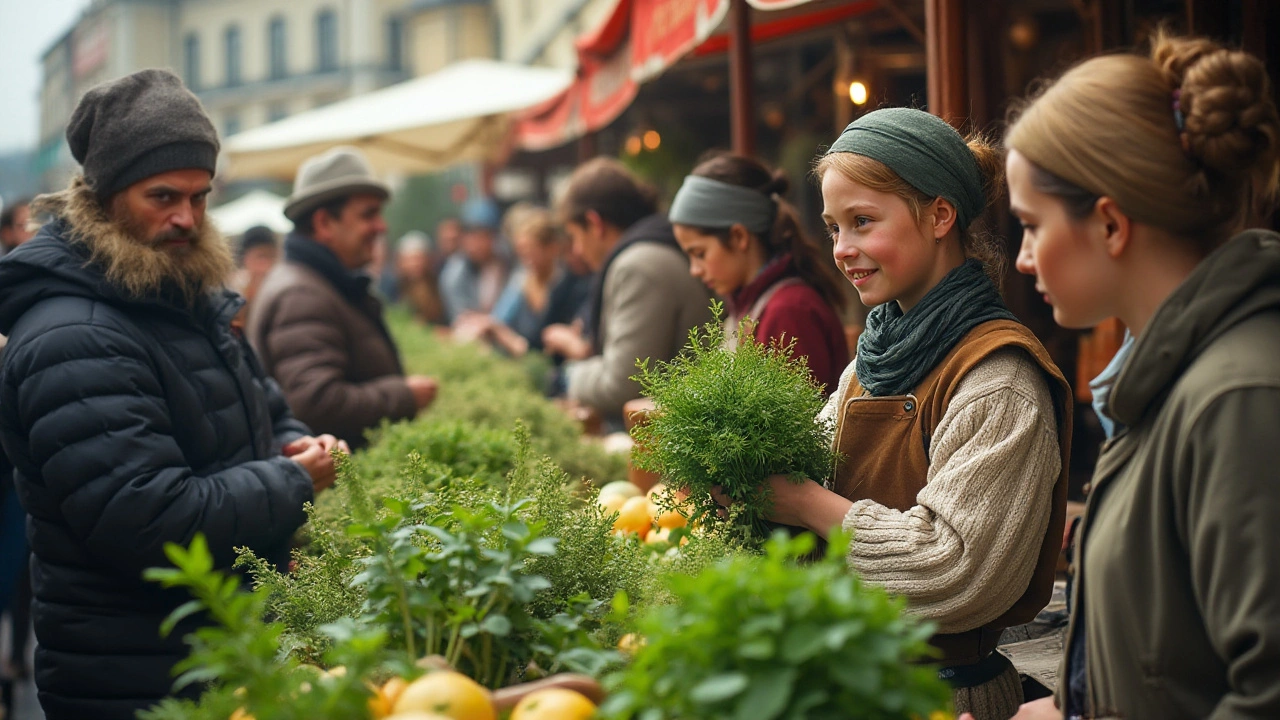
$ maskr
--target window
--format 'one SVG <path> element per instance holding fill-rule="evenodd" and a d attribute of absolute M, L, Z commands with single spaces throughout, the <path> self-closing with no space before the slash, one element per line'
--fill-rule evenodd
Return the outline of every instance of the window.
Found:
<path fill-rule="evenodd" d="M 224 117 L 224 137 L 229 137 L 238 133 L 241 129 L 241 121 L 239 113 L 235 111 L 228 111 Z"/>
<path fill-rule="evenodd" d="M 269 47 L 269 77 L 273 79 L 280 79 L 285 77 L 288 71 L 287 64 L 286 29 L 285 20 L 281 17 L 276 17 L 270 20 L 268 31 Z"/>
<path fill-rule="evenodd" d="M 200 44 L 198 34 L 189 32 L 184 39 L 184 76 L 186 86 L 193 91 L 197 91 L 200 86 Z"/>
<path fill-rule="evenodd" d="M 276 122 L 288 116 L 288 108 L 285 102 L 275 102 L 268 105 L 267 118 L 267 122 Z"/>
<path fill-rule="evenodd" d="M 318 70 L 323 71 L 332 71 L 338 69 L 338 48 L 337 19 L 335 13 L 331 10 L 323 10 L 317 16 L 316 22 L 317 38 L 317 50 Z"/>
<path fill-rule="evenodd" d="M 403 36 L 404 32 L 404 25 L 402 19 L 398 17 L 390 17 L 387 22 L 387 35 L 386 39 L 387 55 L 387 66 L 390 71 L 398 72 L 404 70 L 404 62 L 403 58 L 404 50 Z"/>
<path fill-rule="evenodd" d="M 241 36 L 239 27 L 234 25 L 227 28 L 225 32 L 225 53 L 226 57 L 225 82 L 226 86 L 236 86 L 242 82 L 241 63 Z"/>

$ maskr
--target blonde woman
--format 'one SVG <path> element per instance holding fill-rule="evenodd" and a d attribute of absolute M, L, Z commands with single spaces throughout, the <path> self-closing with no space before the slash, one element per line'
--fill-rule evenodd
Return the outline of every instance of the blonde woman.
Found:
<path fill-rule="evenodd" d="M 834 239 L 834 259 L 871 311 L 855 357 L 823 414 L 835 423 L 835 448 L 843 457 L 827 485 L 771 477 L 776 522 L 807 528 L 822 536 L 839 526 L 853 533 L 848 562 L 863 578 L 907 598 L 911 612 L 939 624 L 933 643 L 941 652 L 942 676 L 952 684 L 955 706 L 983 720 L 1005 720 L 1023 701 L 1018 673 L 995 648 L 1003 628 L 1030 621 L 1049 599 L 1063 529 L 1071 411 L 1069 387 L 1035 336 L 1006 309 L 993 279 L 1001 258 L 976 225 L 998 187 L 1003 163 L 998 151 L 980 138 L 967 141 L 941 119 L 918 110 L 895 108 L 871 112 L 850 125 L 818 163 L 826 220 Z"/>
<path fill-rule="evenodd" d="M 1135 338 L 1103 407 L 1119 430 L 1100 455 L 1081 532 L 1073 609 L 1058 697 L 1025 705 L 1017 718 L 1122 717 L 1129 719 L 1280 718 L 1280 446 L 1280 234 L 1244 228 L 1266 215 L 1276 194 L 1280 126 L 1269 80 L 1258 59 L 1205 40 L 1156 36 L 1150 56 L 1118 55 L 1091 59 L 1069 71 L 1028 105 L 1007 133 L 1010 198 L 1025 231 L 1017 269 L 1034 276 L 1059 325 L 1084 329 L 1112 316 L 1123 321 Z"/>

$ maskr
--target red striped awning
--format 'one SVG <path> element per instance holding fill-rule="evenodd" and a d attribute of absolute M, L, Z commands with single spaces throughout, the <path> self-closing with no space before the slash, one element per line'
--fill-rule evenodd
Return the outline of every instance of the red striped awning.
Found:
<path fill-rule="evenodd" d="M 657 76 L 689 53 L 700 56 L 726 51 L 730 42 L 727 34 L 713 35 L 729 11 L 730 0 L 619 0 L 612 13 L 600 26 L 575 40 L 579 63 L 575 81 L 563 93 L 520 115 L 515 124 L 515 145 L 527 150 L 542 150 L 556 147 L 611 124 L 634 100 L 640 84 Z M 761 42 L 839 22 L 877 9 L 877 0 L 857 0 L 752 25 L 752 41 Z M 802 5 L 813 0 L 747 0 L 758 10 L 781 10 Z"/>

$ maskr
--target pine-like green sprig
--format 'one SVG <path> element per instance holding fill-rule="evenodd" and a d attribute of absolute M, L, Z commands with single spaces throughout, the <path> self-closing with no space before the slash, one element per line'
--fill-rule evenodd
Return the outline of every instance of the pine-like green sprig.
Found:
<path fill-rule="evenodd" d="M 645 394 L 653 399 L 657 408 L 646 424 L 639 425 L 631 431 L 637 445 L 633 458 L 638 467 L 661 474 L 669 484 L 690 489 L 695 518 L 716 523 L 719 508 L 710 497 L 711 488 L 718 487 L 740 507 L 730 520 L 751 527 L 759 538 L 768 534 L 765 520 L 772 500 L 765 479 L 775 473 L 823 480 L 831 473 L 835 457 L 830 448 L 830 428 L 815 420 L 825 401 L 821 392 L 812 382 L 804 359 L 792 356 L 793 344 L 765 346 L 753 340 L 750 326 L 744 323 L 739 332 L 740 341 L 736 352 L 723 349 L 722 306 L 713 302 L 713 320 L 702 333 L 692 330 L 683 352 L 672 361 L 651 366 L 642 362 L 637 378 Z"/>

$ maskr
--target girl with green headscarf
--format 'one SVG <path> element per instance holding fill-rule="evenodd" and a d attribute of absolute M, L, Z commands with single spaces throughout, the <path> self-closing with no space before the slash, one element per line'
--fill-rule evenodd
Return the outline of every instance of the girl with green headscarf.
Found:
<path fill-rule="evenodd" d="M 941 652 L 941 676 L 952 684 L 957 712 L 972 712 L 978 720 L 1001 720 L 1014 714 L 1023 698 L 1017 671 L 994 649 L 1003 628 L 1030 621 L 1049 600 L 1063 528 L 1072 406 L 1068 385 L 1039 342 L 1005 307 L 998 292 L 999 255 L 975 228 L 1000 179 L 1001 155 L 980 139 L 967 141 L 941 119 L 919 110 L 895 108 L 871 112 L 851 124 L 817 163 L 824 204 L 824 218 L 834 239 L 834 261 L 871 310 L 855 356 L 820 419 L 835 424 L 834 449 L 842 456 L 833 477 L 790 483 L 784 475 L 769 478 L 775 494 L 775 521 L 807 528 L 824 537 L 836 527 L 853 533 L 848 563 L 866 580 L 907 598 L 911 612 L 938 624 L 933 643 Z"/>

